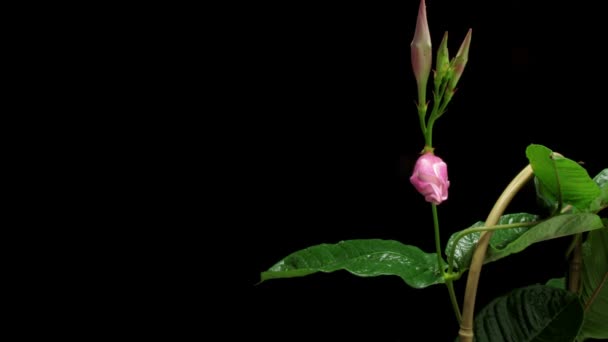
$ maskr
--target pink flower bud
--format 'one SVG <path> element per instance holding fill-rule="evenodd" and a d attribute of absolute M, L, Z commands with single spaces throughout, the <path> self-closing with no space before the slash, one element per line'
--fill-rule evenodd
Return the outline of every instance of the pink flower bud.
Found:
<path fill-rule="evenodd" d="M 448 195 L 448 189 L 450 184 L 447 173 L 447 164 L 440 158 L 436 156 L 431 152 L 427 152 L 419 157 L 415 165 L 410 181 L 419 193 L 425 196 L 425 200 L 430 203 L 439 204 L 447 199 Z"/>
<path fill-rule="evenodd" d="M 425 91 L 432 64 L 432 48 L 429 28 L 427 18 L 425 1 L 421 0 L 418 13 L 416 27 L 414 37 L 411 43 L 411 59 L 413 70 L 417 83 L 419 93 Z"/>

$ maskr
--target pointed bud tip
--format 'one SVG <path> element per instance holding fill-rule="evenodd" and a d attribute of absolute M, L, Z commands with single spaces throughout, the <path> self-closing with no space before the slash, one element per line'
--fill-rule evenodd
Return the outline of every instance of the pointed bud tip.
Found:
<path fill-rule="evenodd" d="M 431 47 L 431 43 L 430 34 L 427 17 L 425 1 L 421 0 L 418 13 L 415 32 L 414 37 L 411 44 L 414 45 Z"/>
<path fill-rule="evenodd" d="M 472 29 L 470 27 L 453 61 L 452 66 L 452 77 L 450 81 L 450 88 L 455 88 L 458 82 L 462 75 L 466 65 L 468 61 L 469 50 L 470 46 L 472 33 Z"/>
<path fill-rule="evenodd" d="M 468 54 L 470 46 L 472 33 L 472 28 L 469 28 L 469 29 L 460 47 L 456 56 L 456 57 L 463 56 L 466 58 L 468 57 Z"/>

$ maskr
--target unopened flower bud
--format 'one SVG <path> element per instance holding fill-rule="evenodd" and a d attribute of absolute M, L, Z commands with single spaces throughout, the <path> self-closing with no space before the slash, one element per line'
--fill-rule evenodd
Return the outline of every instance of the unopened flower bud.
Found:
<path fill-rule="evenodd" d="M 431 152 L 427 152 L 419 157 L 415 165 L 410 181 L 419 193 L 423 195 L 426 201 L 437 205 L 448 199 L 448 189 L 450 184 L 447 173 L 447 164 L 440 158 L 436 156 Z"/>
<path fill-rule="evenodd" d="M 432 48 L 429 28 L 427 19 L 425 1 L 421 0 L 419 9 L 414 37 L 411 43 L 411 59 L 413 70 L 417 83 L 419 94 L 425 93 L 428 79 L 432 65 Z"/>
<path fill-rule="evenodd" d="M 448 32 L 446 31 L 441 42 L 437 52 L 436 62 L 435 79 L 436 86 L 439 87 L 448 70 L 450 65 L 448 48 L 447 46 L 448 36 Z"/>
<path fill-rule="evenodd" d="M 468 60 L 469 49 L 471 40 L 472 29 L 469 29 L 467 34 L 460 47 L 452 63 L 452 76 L 450 82 L 450 88 L 454 89 L 463 73 L 463 72 Z"/>

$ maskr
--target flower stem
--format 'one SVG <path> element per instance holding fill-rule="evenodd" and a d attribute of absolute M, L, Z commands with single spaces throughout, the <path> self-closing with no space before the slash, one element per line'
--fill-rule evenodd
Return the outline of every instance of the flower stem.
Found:
<path fill-rule="evenodd" d="M 431 206 L 432 206 L 432 210 L 434 226 L 435 243 L 438 265 L 438 270 L 442 272 L 443 268 L 443 264 L 441 256 L 441 248 L 440 239 L 439 224 L 438 219 L 437 208 L 436 204 L 432 203 Z"/>
<path fill-rule="evenodd" d="M 447 286 L 450 298 L 455 315 L 459 324 L 462 320 L 461 312 L 459 306 L 455 293 L 454 287 L 453 284 L 453 280 L 449 279 L 446 279 L 446 286 Z"/>
<path fill-rule="evenodd" d="M 461 321 L 461 314 L 456 297 L 453 285 L 453 279 L 446 279 L 445 274 L 443 270 L 443 263 L 442 258 L 439 227 L 439 222 L 438 217 L 437 208 L 436 204 L 432 203 L 432 210 L 434 226 L 435 243 L 438 265 L 438 269 L 444 276 L 445 281 L 456 318 L 459 324 Z"/>
<path fill-rule="evenodd" d="M 420 126 L 421 130 L 425 138 L 425 143 L 426 145 L 427 134 L 426 115 L 427 109 L 427 105 L 424 103 L 417 105 L 418 114 L 419 116 Z"/>
<path fill-rule="evenodd" d="M 473 330 L 473 324 L 475 300 L 480 275 L 487 247 L 493 232 L 489 231 L 481 234 L 474 253 L 470 266 L 465 292 L 463 307 L 463 319 L 460 325 L 459 336 L 461 342 L 472 342 L 474 337 Z M 528 181 L 532 179 L 533 173 L 531 166 L 528 165 L 513 179 L 505 189 L 495 204 L 486 220 L 486 226 L 490 227 L 495 225 L 504 211 L 515 195 L 523 186 Z"/>

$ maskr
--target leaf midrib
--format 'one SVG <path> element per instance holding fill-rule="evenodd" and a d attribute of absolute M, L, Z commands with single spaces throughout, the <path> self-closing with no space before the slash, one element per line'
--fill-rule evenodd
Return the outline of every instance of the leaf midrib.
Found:
<path fill-rule="evenodd" d="M 359 259 L 367 258 L 378 254 L 387 254 L 398 255 L 398 256 L 407 258 L 408 257 L 403 254 L 399 253 L 390 251 L 385 251 L 381 252 L 375 252 L 363 254 L 352 258 L 349 258 L 348 261 L 356 261 Z M 313 270 L 317 269 L 321 270 L 325 268 L 329 268 L 334 267 L 337 265 L 343 264 L 346 262 L 344 261 L 335 261 L 337 262 L 328 263 L 327 265 L 316 268 L 307 267 L 303 268 L 297 268 L 297 270 Z M 278 271 L 281 272 L 288 272 L 294 270 L 292 269 L 293 270 L 283 271 Z"/>
<path fill-rule="evenodd" d="M 608 276 L 608 272 L 606 272 L 597 287 L 593 291 L 591 296 L 585 304 L 584 312 L 585 311 L 586 313 L 593 303 L 598 296 L 598 295 L 603 287 L 603 286 L 607 284 Z"/>
<path fill-rule="evenodd" d="M 533 337 L 528 341 L 532 341 L 543 332 L 550 325 L 551 325 L 555 318 L 562 314 L 565 310 L 569 308 L 577 298 L 573 298 L 573 299 L 569 301 L 566 305 L 564 305 L 562 309 L 557 312 L 556 313 L 556 314 L 551 317 L 547 324 L 542 327 L 537 334 L 533 335 Z"/>

